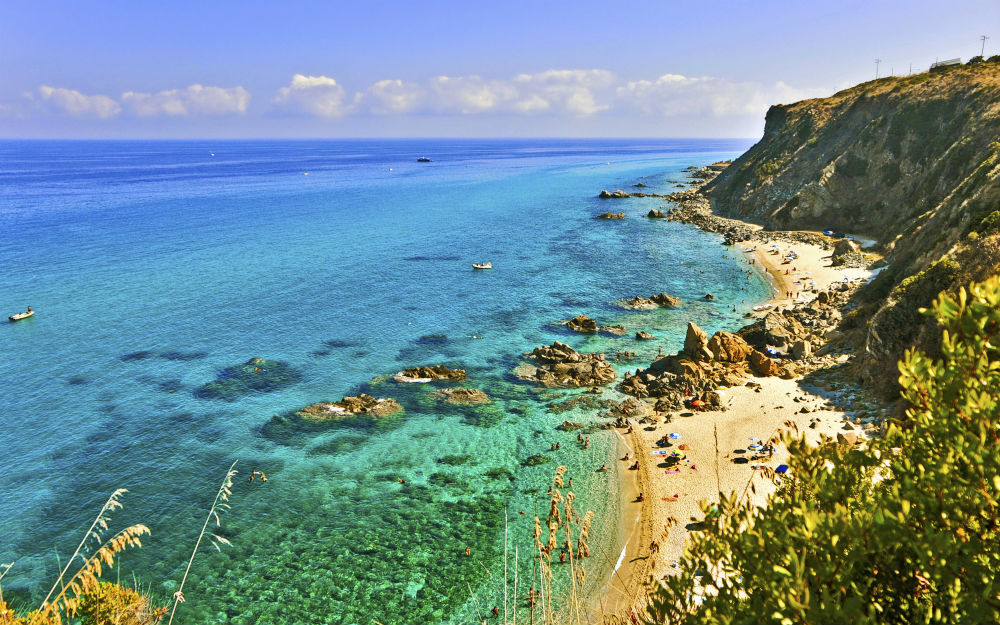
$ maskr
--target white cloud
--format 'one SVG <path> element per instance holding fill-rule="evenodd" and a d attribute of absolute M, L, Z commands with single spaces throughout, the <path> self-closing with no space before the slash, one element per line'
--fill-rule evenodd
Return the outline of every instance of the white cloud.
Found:
<path fill-rule="evenodd" d="M 496 111 L 517 99 L 517 90 L 505 81 L 486 81 L 480 77 L 474 75 L 467 77 L 457 77 L 439 76 L 431 80 L 429 87 L 432 108 L 441 112 L 458 112 L 464 114 L 484 113 Z"/>
<path fill-rule="evenodd" d="M 284 111 L 327 117 L 340 117 L 351 111 L 350 103 L 345 102 L 346 94 L 344 88 L 337 83 L 335 79 L 325 76 L 308 76 L 301 74 L 295 74 L 290 84 L 279 89 L 278 95 L 275 99 L 275 103 Z"/>
<path fill-rule="evenodd" d="M 642 80 L 630 82 L 616 89 L 619 102 L 624 106 L 651 115 L 666 117 L 685 115 L 708 115 L 719 117 L 735 115 L 763 114 L 771 104 L 794 102 L 803 99 L 828 95 L 829 89 L 798 89 L 781 82 L 770 85 L 748 82 L 735 82 L 724 79 L 708 77 L 689 77 L 677 74 L 664 74 L 654 81 Z"/>
<path fill-rule="evenodd" d="M 361 98 L 370 112 L 381 115 L 407 113 L 416 110 L 420 105 L 425 96 L 425 90 L 418 85 L 397 79 L 393 80 L 380 80 L 368 88 Z"/>
<path fill-rule="evenodd" d="M 41 100 L 56 110 L 72 116 L 89 117 L 96 117 L 102 119 L 109 119 L 118 115 L 121 111 L 121 106 L 113 99 L 105 95 L 96 95 L 88 96 L 76 90 L 43 85 L 38 88 L 37 93 Z"/>
<path fill-rule="evenodd" d="M 177 89 L 162 91 L 155 94 L 128 91 L 122 94 L 122 103 L 135 114 L 142 117 L 164 115 L 170 116 L 242 114 L 246 112 L 251 96 L 249 92 L 241 86 L 226 88 L 194 84 L 182 90 Z"/>

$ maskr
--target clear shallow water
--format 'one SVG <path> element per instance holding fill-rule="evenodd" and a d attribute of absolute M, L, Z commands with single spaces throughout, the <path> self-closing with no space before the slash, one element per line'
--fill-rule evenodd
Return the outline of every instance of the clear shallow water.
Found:
<path fill-rule="evenodd" d="M 737 326 L 742 313 L 770 292 L 762 278 L 748 279 L 717 238 L 680 224 L 640 218 L 663 200 L 600 201 L 597 192 L 646 182 L 648 192 L 670 192 L 686 166 L 735 156 L 749 145 L 738 141 L 449 141 L 235 142 L 2 142 L 0 150 L 0 312 L 7 316 L 31 304 L 36 318 L 0 327 L 0 510 L 0 562 L 17 562 L 4 582 L 5 596 L 38 601 L 57 569 L 53 550 L 69 553 L 106 497 L 117 487 L 130 489 L 115 525 L 144 521 L 154 532 L 141 550 L 125 554 L 122 579 L 134 573 L 160 597 L 172 593 L 219 480 L 235 458 L 241 471 L 223 531 L 233 547 L 199 554 L 185 588 L 184 623 L 357 623 L 470 622 L 502 598 L 503 514 L 509 514 L 511 543 L 521 549 L 519 575 L 529 577 L 533 510 L 546 507 L 545 491 L 557 464 L 568 465 L 580 509 L 596 511 L 587 581 L 596 586 L 616 557 L 617 475 L 594 471 L 617 453 L 613 433 L 597 432 L 588 450 L 578 448 L 575 434 L 553 430 L 562 420 L 594 421 L 593 409 L 551 414 L 546 404 L 574 392 L 539 392 L 508 375 L 524 351 L 559 339 L 583 350 L 638 351 L 633 368 L 681 345 L 688 318 L 710 331 Z M 302 406 L 363 391 L 399 399 L 406 411 L 373 427 L 309 427 L 283 416 Z M 201 398 L 194 392 L 225 368 L 256 356 L 288 362 L 301 375 L 298 382 L 272 392 L 243 395 L 232 401 Z M 410 366 L 442 363 L 461 366 L 495 402 L 478 408 L 446 407 L 432 397 L 433 387 L 372 380 Z M 581 314 L 629 328 L 624 338 L 571 336 L 552 323 Z M 689 302 L 679 311 L 626 312 L 610 305 L 619 298 L 668 292 Z M 549 464 L 524 468 L 522 460 L 540 452 L 553 459 Z M 623 222 L 592 219 L 608 209 L 626 210 Z M 630 337 L 642 328 L 661 340 L 639 344 Z M 268 484 L 245 481 L 252 468 L 266 471 Z M 471 262 L 492 260 L 492 272 L 472 272 Z M 707 291 L 717 296 L 715 304 L 696 301 Z"/>

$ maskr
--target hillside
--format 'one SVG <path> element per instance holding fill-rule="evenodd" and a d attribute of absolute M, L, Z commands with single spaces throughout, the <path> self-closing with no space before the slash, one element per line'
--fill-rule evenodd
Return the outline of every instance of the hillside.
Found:
<path fill-rule="evenodd" d="M 761 224 L 770 229 L 835 229 L 873 239 L 889 264 L 877 279 L 858 294 L 861 307 L 845 328 L 863 334 L 865 356 L 864 378 L 882 383 L 896 377 L 894 363 L 911 344 L 932 349 L 939 333 L 914 310 L 928 305 L 937 293 L 996 273 L 1000 259 L 1000 179 L 1000 56 L 986 61 L 903 77 L 890 77 L 864 83 L 828 97 L 772 107 L 767 113 L 764 138 L 704 188 L 716 213 Z"/>

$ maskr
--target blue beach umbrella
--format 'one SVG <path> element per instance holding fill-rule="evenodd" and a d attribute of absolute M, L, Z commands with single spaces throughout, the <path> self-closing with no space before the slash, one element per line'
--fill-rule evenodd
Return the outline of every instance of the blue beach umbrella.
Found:
<path fill-rule="evenodd" d="M 786 473 L 789 469 L 788 465 L 784 464 L 782 464 L 775 468 L 775 473 L 782 474 Z"/>
<path fill-rule="evenodd" d="M 681 434 L 675 432 L 669 434 L 669 438 L 674 439 L 680 439 L 682 438 Z"/>

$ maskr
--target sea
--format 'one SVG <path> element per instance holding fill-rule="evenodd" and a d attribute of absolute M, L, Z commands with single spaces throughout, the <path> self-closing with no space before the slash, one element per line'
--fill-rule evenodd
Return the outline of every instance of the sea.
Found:
<path fill-rule="evenodd" d="M 620 376 L 682 346 L 689 319 L 711 332 L 739 327 L 744 313 L 772 293 L 766 278 L 748 270 L 740 251 L 689 225 L 644 217 L 650 209 L 670 206 L 664 198 L 599 199 L 601 189 L 670 193 L 690 185 L 687 168 L 737 156 L 752 144 L 747 140 L 438 140 L 299 141 L 2 141 L 0 147 L 0 310 L 5 317 L 31 307 L 35 316 L 0 328 L 0 564 L 13 564 L 0 582 L 5 600 L 20 608 L 37 607 L 112 492 L 127 488 L 103 538 L 136 522 L 150 527 L 141 547 L 125 551 L 103 578 L 141 588 L 159 604 L 171 603 L 226 472 L 236 462 L 228 509 L 213 517 L 186 579 L 174 622 L 196 624 L 330 624 L 479 623 L 497 606 L 530 618 L 527 592 L 541 583 L 534 548 L 535 515 L 546 521 L 554 474 L 564 465 L 579 516 L 593 511 L 589 558 L 582 561 L 580 596 L 596 596 L 605 586 L 622 550 L 621 442 L 614 430 L 587 427 L 588 447 L 557 426 L 568 420 L 594 427 L 609 420 L 600 402 L 569 402 L 587 390 L 540 389 L 512 374 L 533 348 L 559 341 L 615 361 L 618 352 L 635 352 L 635 358 L 614 363 Z M 294 416 L 301 407 L 361 393 L 397 399 L 404 411 L 390 417 L 316 423 Z M 475 406 L 449 405 L 436 391 L 455 383 L 401 384 L 391 376 L 404 368 L 438 363 L 467 370 L 464 386 L 483 390 L 492 402 Z M 628 328 L 624 337 L 570 333 L 561 322 L 581 314 Z M 624 310 L 614 302 L 666 292 L 686 302 L 678 309 Z M 569 568 L 555 562 L 552 581 L 557 611 L 568 593 Z M 608 210 L 626 214 L 620 221 L 594 218 Z M 622 399 L 611 385 L 599 399 Z M 657 340 L 636 341 L 640 329 Z"/>

